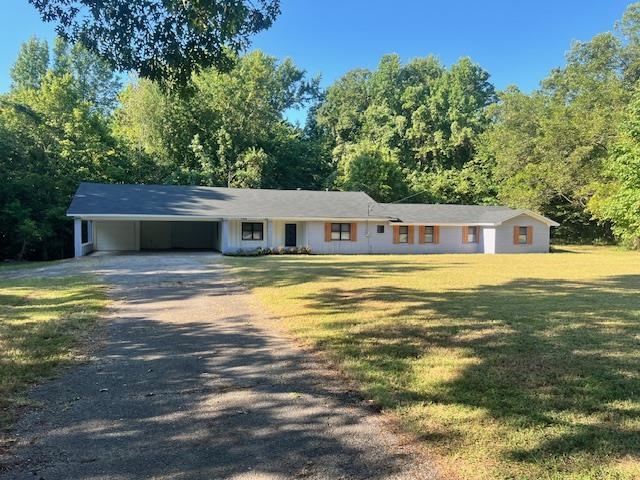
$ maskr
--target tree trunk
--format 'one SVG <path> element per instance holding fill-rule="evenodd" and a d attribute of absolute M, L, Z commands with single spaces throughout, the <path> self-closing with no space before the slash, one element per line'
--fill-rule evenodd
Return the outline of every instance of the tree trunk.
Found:
<path fill-rule="evenodd" d="M 26 253 L 27 243 L 26 239 L 23 239 L 21 248 L 19 252 L 18 253 L 17 258 L 19 261 L 23 260 L 25 253 Z"/>

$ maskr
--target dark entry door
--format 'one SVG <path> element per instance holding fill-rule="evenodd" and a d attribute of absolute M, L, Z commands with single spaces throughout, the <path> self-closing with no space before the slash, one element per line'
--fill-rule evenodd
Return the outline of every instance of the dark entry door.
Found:
<path fill-rule="evenodd" d="M 285 247 L 295 247 L 297 244 L 297 224 L 285 224 Z"/>

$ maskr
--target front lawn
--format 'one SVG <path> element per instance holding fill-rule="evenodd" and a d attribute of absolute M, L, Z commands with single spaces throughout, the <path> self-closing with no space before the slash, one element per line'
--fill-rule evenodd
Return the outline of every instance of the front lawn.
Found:
<path fill-rule="evenodd" d="M 89 277 L 57 277 L 8 280 L 0 278 L 0 432 L 12 422 L 17 407 L 24 403 L 24 393 L 27 386 L 53 373 L 58 366 L 78 361 L 79 348 L 90 340 L 88 336 L 95 321 L 106 302 L 105 291 Z"/>
<path fill-rule="evenodd" d="M 272 312 L 283 318 L 283 325 L 301 339 L 328 353 L 360 384 L 363 394 L 376 400 L 422 440 L 450 479 L 452 472 L 465 479 L 611 479 L 640 478 L 640 254 L 611 248 L 565 248 L 561 253 L 518 255 L 344 256 L 233 258 L 226 260 Z"/>

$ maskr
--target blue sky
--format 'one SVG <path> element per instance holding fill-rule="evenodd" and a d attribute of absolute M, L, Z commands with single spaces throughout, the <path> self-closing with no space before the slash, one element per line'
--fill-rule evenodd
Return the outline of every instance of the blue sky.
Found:
<path fill-rule="evenodd" d="M 312 74 L 322 74 L 322 86 L 327 86 L 349 70 L 357 67 L 374 68 L 384 53 L 397 53 L 404 60 L 435 53 L 447 66 L 464 56 L 469 56 L 491 74 L 491 80 L 499 90 L 513 83 L 526 91 L 533 91 L 552 68 L 563 64 L 564 55 L 574 40 L 587 40 L 597 33 L 610 30 L 631 2 L 616 0 L 539 0 L 535 1 L 477 0 L 281 0 L 282 14 L 271 29 L 254 37 L 254 47 L 277 57 L 291 57 L 297 65 Z M 42 23 L 34 8 L 25 0 L 4 0 L 0 24 L 0 92 L 8 90 L 10 83 L 9 70 L 22 43 L 33 35 L 49 39 L 54 38 L 53 26 Z"/>

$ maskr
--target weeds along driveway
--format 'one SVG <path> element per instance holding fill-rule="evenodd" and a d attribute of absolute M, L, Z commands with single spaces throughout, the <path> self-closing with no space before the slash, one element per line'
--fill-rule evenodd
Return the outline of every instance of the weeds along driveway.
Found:
<path fill-rule="evenodd" d="M 110 284 L 113 301 L 104 331 L 102 345 L 96 349 L 91 361 L 33 389 L 29 397 L 41 406 L 25 416 L 15 428 L 17 462 L 0 479 L 161 479 L 288 479 L 293 478 L 336 479 L 434 479 L 434 468 L 407 440 L 389 431 L 383 418 L 362 405 L 311 356 L 296 349 L 274 331 L 250 293 L 241 288 L 212 254 L 162 254 L 94 257 L 57 264 L 45 269 L 15 271 L 15 275 L 64 275 L 81 271 L 94 272 Z"/>

